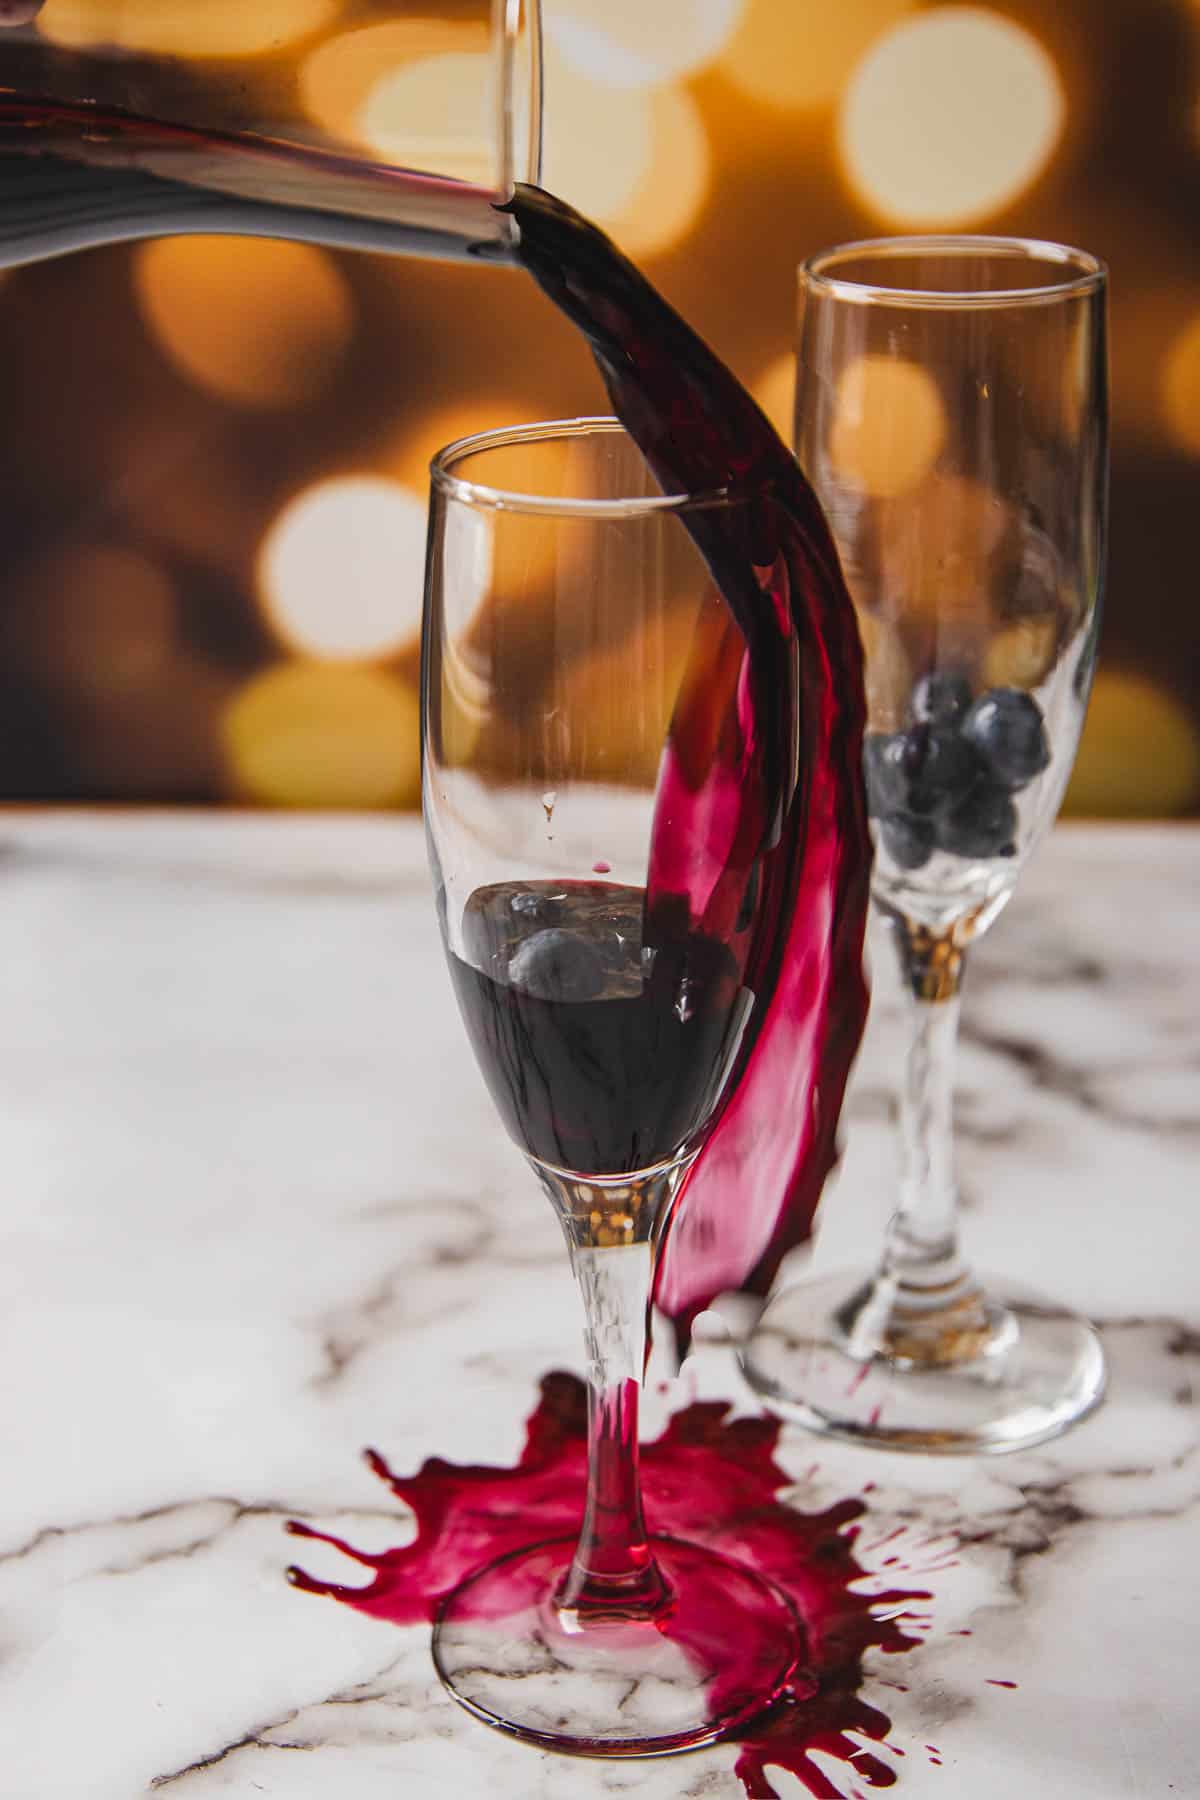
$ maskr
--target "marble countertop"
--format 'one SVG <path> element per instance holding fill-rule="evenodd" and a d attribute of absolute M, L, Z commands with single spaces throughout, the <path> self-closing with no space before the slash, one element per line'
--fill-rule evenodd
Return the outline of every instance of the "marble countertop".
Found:
<path fill-rule="evenodd" d="M 544 1370 L 581 1364 L 578 1312 L 556 1223 L 494 1117 L 462 1036 L 440 955 L 419 827 L 413 821 L 30 812 L 0 816 L 0 1164 L 3 1174 L 0 1322 L 0 1793 L 8 1800 L 131 1800 L 135 1796 L 383 1800 L 436 1795 L 526 1800 L 740 1795 L 729 1747 L 656 1762 L 600 1764 L 548 1757 L 489 1733 L 443 1696 L 429 1662 L 427 1629 L 388 1626 L 288 1587 L 286 1519 L 299 1516 L 373 1550 L 399 1541 L 399 1509 L 362 1466 L 364 1444 L 409 1470 L 431 1451 L 470 1461 L 512 1461 Z M 866 1689 L 893 1717 L 889 1752 L 904 1800 L 1102 1800 L 1200 1794 L 1195 1618 L 1200 1539 L 1200 1212 L 1195 1201 L 1200 1119 L 1200 830 L 1071 827 L 1057 831 L 971 968 L 961 1060 L 960 1159 L 968 1250 L 985 1269 L 1034 1278 L 1102 1323 L 1113 1379 L 1101 1412 L 1056 1444 L 1011 1459 L 928 1461 L 785 1437 L 783 1459 L 814 1506 L 868 1488 L 871 1522 L 958 1536 L 960 1552 L 935 1579 L 927 1640 L 904 1657 L 903 1694 L 870 1664 Z M 901 1043 L 895 989 L 884 967 L 846 1118 L 847 1156 L 826 1198 L 816 1262 L 833 1266 L 877 1245 L 891 1194 L 890 1087 Z M 691 1373 L 704 1392 L 740 1392 L 729 1352 L 706 1348 Z M 850 1793 L 845 1766 L 829 1764 L 832 1791 Z"/>

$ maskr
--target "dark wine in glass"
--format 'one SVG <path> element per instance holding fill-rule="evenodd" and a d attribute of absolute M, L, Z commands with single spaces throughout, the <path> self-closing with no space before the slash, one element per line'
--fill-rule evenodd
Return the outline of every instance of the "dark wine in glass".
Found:
<path fill-rule="evenodd" d="M 747 499 L 662 495 L 628 434 L 613 420 L 524 427 L 462 442 L 434 460 L 424 660 L 425 812 L 444 940 L 463 1020 L 501 1118 L 535 1170 L 561 1221 L 585 1304 L 591 1381 L 588 1501 L 579 1539 L 533 1544 L 474 1573 L 443 1604 L 433 1646 L 441 1677 L 463 1704 L 495 1725 L 550 1747 L 596 1753 L 649 1754 L 706 1742 L 769 1704 L 788 1682 L 801 1647 L 797 1622 L 787 1597 L 729 1553 L 646 1533 L 638 1477 L 637 1407 L 656 1254 L 683 1177 L 711 1128 L 768 1003 L 777 959 L 766 954 L 779 914 L 764 902 L 759 835 L 728 843 L 724 875 L 737 901 L 716 909 L 724 926 L 706 928 L 682 895 L 649 883 L 663 746 L 677 706 L 682 666 L 728 607 L 693 539 L 691 512 L 717 510 L 734 521 Z M 710 721 L 709 756 L 719 759 L 738 727 L 738 683 L 731 684 Z"/>

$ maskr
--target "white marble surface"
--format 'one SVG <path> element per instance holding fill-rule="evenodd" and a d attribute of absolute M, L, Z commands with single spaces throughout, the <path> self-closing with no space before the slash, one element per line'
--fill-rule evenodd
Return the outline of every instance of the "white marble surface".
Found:
<path fill-rule="evenodd" d="M 499 1738 L 460 1713 L 435 1684 L 423 1629 L 396 1630 L 287 1587 L 285 1518 L 298 1514 L 374 1549 L 399 1541 L 398 1511 L 358 1459 L 369 1442 L 403 1470 L 432 1450 L 474 1460 L 511 1460 L 541 1372 L 580 1361 L 576 1306 L 554 1221 L 494 1119 L 463 1040 L 440 959 L 419 831 L 413 822 L 36 814 L 0 818 L 0 1168 L 0 1442 L 0 1793 L 8 1800 L 130 1800 L 134 1796 L 417 1797 L 737 1796 L 728 1748 L 655 1763 L 601 1765 L 545 1757 Z M 1032 1277 L 1102 1320 L 1114 1378 L 1101 1413 L 1054 1446 L 1016 1458 L 946 1464 L 787 1439 L 802 1505 L 835 1499 L 872 1481 L 871 1517 L 960 1535 L 958 1565 L 938 1576 L 928 1642 L 890 1668 L 911 1690 L 865 1689 L 893 1715 L 899 1794 L 983 1800 L 1102 1800 L 1200 1794 L 1196 1628 L 1200 1534 L 1200 1229 L 1195 1172 L 1200 1133 L 1200 831 L 1069 828 L 1055 834 L 971 971 L 962 1062 L 961 1159 L 969 1248 L 986 1268 Z M 890 1198 L 889 1089 L 899 1047 L 886 969 L 847 1116 L 848 1155 L 825 1206 L 818 1262 L 834 1264 L 876 1245 Z M 703 1389 L 737 1391 L 727 1354 L 712 1348 L 695 1360 Z"/>

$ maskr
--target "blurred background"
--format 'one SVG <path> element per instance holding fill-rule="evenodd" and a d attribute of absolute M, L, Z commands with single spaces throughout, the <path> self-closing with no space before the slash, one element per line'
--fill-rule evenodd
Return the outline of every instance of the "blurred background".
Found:
<path fill-rule="evenodd" d="M 418 805 L 417 664 L 428 457 L 439 445 L 478 428 L 607 408 L 583 346 L 522 274 L 224 238 L 178 238 L 78 255 L 0 276 L 0 798 L 404 809 Z M 820 246 L 860 235 L 949 227 L 1058 237 L 1100 253 L 1112 266 L 1113 505 L 1108 606 L 1101 669 L 1067 809 L 1083 814 L 1192 814 L 1200 803 L 1200 643 L 1193 622 L 1200 481 L 1200 0 L 1002 0 L 986 5 L 854 0 L 548 0 L 546 184 L 604 225 L 744 379 L 790 438 L 796 262 Z M 286 86 L 299 113 L 352 105 L 367 146 L 387 154 L 386 82 L 418 52 L 388 39 L 369 0 L 175 0 L 172 49 L 204 80 Z M 39 28 L 54 43 L 86 44 L 99 0 L 46 0 Z M 139 55 L 138 17 L 153 38 L 155 6 L 129 7 L 128 55 Z"/>

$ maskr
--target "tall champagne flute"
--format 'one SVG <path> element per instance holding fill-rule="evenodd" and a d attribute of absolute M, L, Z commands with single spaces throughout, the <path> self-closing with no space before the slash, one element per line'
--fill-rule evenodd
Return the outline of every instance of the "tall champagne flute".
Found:
<path fill-rule="evenodd" d="M 827 510 L 859 615 L 867 668 L 866 780 L 876 846 L 873 897 L 894 941 L 910 1003 L 911 1038 L 900 1094 L 901 1185 L 879 1269 L 812 1281 L 782 1292 L 767 1309 L 743 1356 L 749 1380 L 775 1404 L 816 1431 L 891 1447 L 951 1452 L 1016 1450 L 1052 1437 L 1098 1402 L 1105 1382 L 1101 1346 L 1089 1325 L 1044 1300 L 994 1296 L 959 1255 L 952 1153 L 952 1070 L 965 952 L 1009 901 L 1024 863 L 1056 814 L 1077 747 L 1095 663 L 1103 581 L 1107 479 L 1105 268 L 1092 256 L 1051 243 L 952 235 L 878 240 L 822 252 L 802 267 L 796 406 L 797 453 Z"/>
<path fill-rule="evenodd" d="M 544 1746 L 595 1754 L 655 1754 L 707 1741 L 772 1701 L 788 1678 L 800 1646 L 789 1601 L 730 1554 L 647 1533 L 639 1487 L 637 1417 L 655 1253 L 682 1177 L 714 1118 L 764 993 L 751 991 L 754 888 L 726 940 L 704 936 L 670 898 L 648 892 L 657 774 L 685 659 L 730 621 L 693 540 L 702 514 L 745 504 L 726 495 L 663 497 L 626 432 L 610 419 L 534 425 L 460 441 L 434 459 L 423 645 L 424 799 L 430 857 L 449 970 L 468 1036 L 503 1123 L 526 1156 L 559 1218 L 583 1299 L 590 1370 L 589 1461 L 583 1519 L 563 1517 L 573 1534 L 534 1544 L 474 1572 L 445 1601 L 435 1627 L 434 1662 L 454 1697 L 483 1720 Z M 732 722 L 714 716 L 705 754 L 715 755 Z"/>

